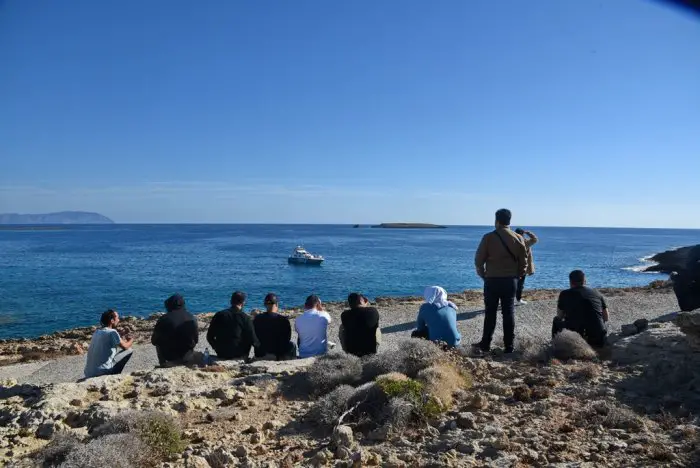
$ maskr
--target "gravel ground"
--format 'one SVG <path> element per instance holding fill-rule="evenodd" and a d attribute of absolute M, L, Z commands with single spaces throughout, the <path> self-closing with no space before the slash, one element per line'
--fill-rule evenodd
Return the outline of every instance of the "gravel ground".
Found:
<path fill-rule="evenodd" d="M 621 325 L 630 323 L 639 318 L 653 319 L 668 314 L 676 312 L 678 308 L 675 296 L 671 294 L 634 293 L 623 296 L 607 298 L 611 318 L 609 326 L 609 332 L 619 331 Z M 40 384 L 76 381 L 82 377 L 85 360 L 85 355 L 67 357 L 47 362 L 15 365 L 0 368 L 0 380 L 15 379 L 23 383 Z M 397 300 L 392 305 L 380 307 L 383 340 L 381 349 L 394 349 L 402 338 L 408 338 L 414 326 L 417 309 L 416 303 Z M 551 332 L 551 322 L 556 310 L 556 300 L 535 301 L 516 309 L 516 340 L 523 337 L 548 339 Z M 483 323 L 483 307 L 464 307 L 458 313 L 458 324 L 463 344 L 467 346 L 480 340 Z M 149 345 L 136 345 L 131 359 L 125 369 L 126 373 L 144 369 L 150 369 L 157 365 L 157 359 L 154 348 Z M 337 342 L 340 309 L 330 309 L 333 320 L 330 333 L 330 339 Z M 494 340 L 494 347 L 503 342 L 500 318 Z M 205 335 L 201 334 L 198 349 L 202 352 L 207 345 Z"/>

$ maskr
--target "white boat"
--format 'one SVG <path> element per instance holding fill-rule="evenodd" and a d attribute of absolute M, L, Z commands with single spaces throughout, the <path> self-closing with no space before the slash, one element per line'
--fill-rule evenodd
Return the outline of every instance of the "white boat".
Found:
<path fill-rule="evenodd" d="M 325 259 L 321 256 L 312 254 L 305 249 L 301 246 L 297 246 L 294 250 L 292 254 L 288 258 L 288 262 L 291 264 L 316 265 L 320 265 Z"/>

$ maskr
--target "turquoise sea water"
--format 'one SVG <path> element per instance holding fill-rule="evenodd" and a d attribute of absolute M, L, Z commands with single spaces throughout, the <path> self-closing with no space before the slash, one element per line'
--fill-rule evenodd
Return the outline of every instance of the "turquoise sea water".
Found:
<path fill-rule="evenodd" d="M 110 225 L 58 227 L 54 230 L 0 230 L 0 338 L 30 336 L 97 322 L 100 313 L 110 307 L 129 315 L 146 315 L 162 310 L 163 299 L 175 292 L 183 293 L 192 312 L 214 311 L 226 307 L 232 290 L 241 289 L 249 294 L 249 307 L 261 307 L 264 294 L 270 291 L 278 293 L 284 306 L 298 306 L 312 291 L 326 300 L 343 300 L 351 290 L 359 290 L 371 297 L 393 295 L 421 295 L 424 286 L 438 284 L 453 292 L 482 286 L 481 280 L 474 274 L 473 257 L 478 241 L 490 227 L 452 227 L 442 230 L 397 230 L 315 225 Z M 541 239 L 534 249 L 537 273 L 526 281 L 529 288 L 565 288 L 569 270 L 583 268 L 593 286 L 619 286 L 642 285 L 666 276 L 633 271 L 642 264 L 641 258 L 664 250 L 700 242 L 700 230 L 565 228 L 531 228 Z M 298 243 L 327 258 L 321 267 L 288 266 L 286 258 Z"/>

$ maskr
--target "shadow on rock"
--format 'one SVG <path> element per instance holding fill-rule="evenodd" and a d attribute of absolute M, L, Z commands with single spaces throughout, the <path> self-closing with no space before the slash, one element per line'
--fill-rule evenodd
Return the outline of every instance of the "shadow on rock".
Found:
<path fill-rule="evenodd" d="M 611 360 L 621 366 L 625 366 L 628 372 L 628 377 L 618 382 L 615 389 L 617 398 L 637 411 L 650 415 L 670 414 L 681 418 L 700 413 L 700 353 L 694 350 L 685 334 L 676 325 L 655 323 L 650 325 L 649 329 L 637 335 L 618 339 L 612 346 L 610 352 Z"/>

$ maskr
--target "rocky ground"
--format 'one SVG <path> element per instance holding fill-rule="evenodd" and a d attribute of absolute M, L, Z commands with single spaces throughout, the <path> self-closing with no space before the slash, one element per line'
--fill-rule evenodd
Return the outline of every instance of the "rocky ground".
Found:
<path fill-rule="evenodd" d="M 699 466 L 700 421 L 696 417 L 700 408 L 698 369 L 700 358 L 695 339 L 700 319 L 692 314 L 677 318 L 676 323 L 665 321 L 651 322 L 646 330 L 626 336 L 614 334 L 608 349 L 593 361 L 534 360 L 530 348 L 536 345 L 524 341 L 518 354 L 507 358 L 497 353 L 484 358 L 473 357 L 465 348 L 459 355 L 459 364 L 472 375 L 473 384 L 456 392 L 453 408 L 439 416 L 396 434 L 369 437 L 354 426 L 339 425 L 336 429 L 313 427 L 304 416 L 316 399 L 283 391 L 283 386 L 313 363 L 313 359 L 284 362 L 226 362 L 207 368 L 142 369 L 127 375 L 101 377 L 80 383 L 61 383 L 38 386 L 6 381 L 0 390 L 0 463 L 9 466 L 33 466 L 36 462 L 29 457 L 58 433 L 66 430 L 83 438 L 117 412 L 155 410 L 173 415 L 182 427 L 186 448 L 162 467 L 198 467 L 387 466 L 592 467 Z"/>

